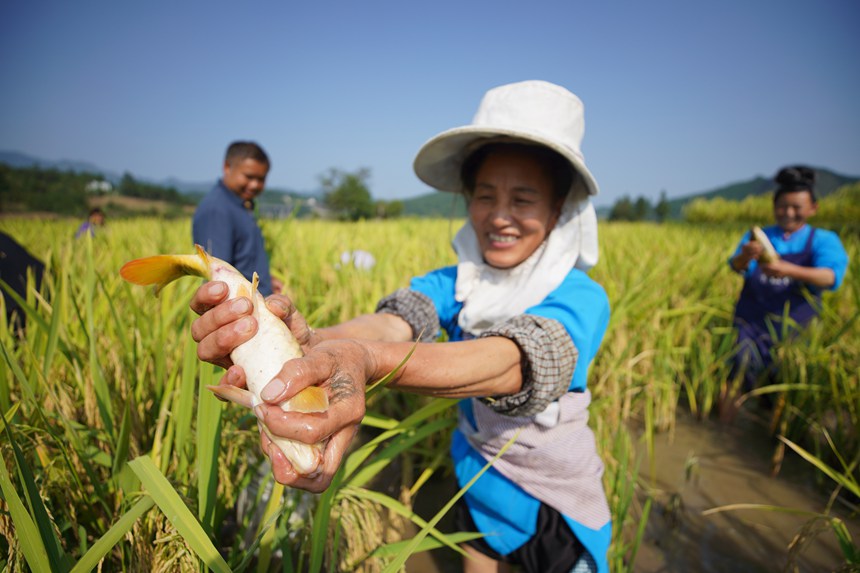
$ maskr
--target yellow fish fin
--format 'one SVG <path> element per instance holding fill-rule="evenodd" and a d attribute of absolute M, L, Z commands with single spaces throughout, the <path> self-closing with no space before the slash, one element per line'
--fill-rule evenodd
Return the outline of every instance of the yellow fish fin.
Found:
<path fill-rule="evenodd" d="M 159 255 L 137 259 L 128 262 L 120 269 L 120 274 L 126 281 L 140 285 L 155 285 L 156 296 L 164 286 L 183 276 L 191 275 L 203 277 L 207 280 L 211 278 L 211 271 L 209 265 L 209 256 L 201 249 L 196 255 Z"/>
<path fill-rule="evenodd" d="M 289 400 L 290 410 L 301 412 L 322 412 L 328 409 L 328 395 L 324 389 L 316 386 L 311 386 L 306 388 Z"/>

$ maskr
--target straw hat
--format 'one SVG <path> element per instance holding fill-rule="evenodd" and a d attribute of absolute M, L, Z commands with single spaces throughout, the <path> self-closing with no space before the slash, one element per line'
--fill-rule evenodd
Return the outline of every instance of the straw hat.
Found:
<path fill-rule="evenodd" d="M 554 150 L 568 160 L 581 177 L 575 178 L 571 191 L 576 196 L 594 195 L 598 194 L 598 185 L 585 163 L 580 147 L 584 132 L 584 105 L 578 97 L 564 88 L 546 81 L 532 80 L 504 85 L 490 90 L 484 96 L 471 124 L 445 131 L 427 141 L 418 152 L 413 165 L 416 175 L 427 184 L 441 191 L 462 192 L 461 167 L 467 156 L 486 143 L 499 140 L 512 140 L 543 145 Z"/>

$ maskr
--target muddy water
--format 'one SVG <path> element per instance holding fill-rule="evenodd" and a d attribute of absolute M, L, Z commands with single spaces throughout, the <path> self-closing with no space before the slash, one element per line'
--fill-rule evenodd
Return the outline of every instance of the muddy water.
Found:
<path fill-rule="evenodd" d="M 789 571 L 818 572 L 835 571 L 844 561 L 836 538 L 824 521 L 811 521 L 810 516 L 763 510 L 741 510 L 702 515 L 707 510 L 732 504 L 763 504 L 815 513 L 825 512 L 828 499 L 821 491 L 833 491 L 831 483 L 815 484 L 811 467 L 797 456 L 788 453 L 778 477 L 771 477 L 771 459 L 776 443 L 754 411 L 746 411 L 730 426 L 708 421 L 700 423 L 680 414 L 674 432 L 657 436 L 653 468 L 643 463 L 641 473 L 653 491 L 655 505 L 647 526 L 643 545 L 635 560 L 635 571 L 645 573 L 684 571 L 715 573 L 742 571 L 755 572 L 783 571 L 790 564 Z M 860 533 L 857 516 L 852 517 L 841 503 L 832 513 L 846 521 L 856 542 Z M 788 549 L 797 536 L 794 550 Z"/>
<path fill-rule="evenodd" d="M 702 512 L 713 508 L 740 503 L 765 504 L 815 513 L 823 513 L 828 499 L 815 484 L 807 463 L 788 453 L 779 476 L 771 477 L 771 457 L 775 443 L 753 413 L 742 413 L 732 426 L 724 426 L 715 422 L 700 422 L 680 414 L 674 432 L 658 435 L 655 445 L 655 464 L 642 463 L 641 475 L 652 491 L 654 504 L 643 542 L 631 568 L 638 573 L 692 572 L 696 573 L 763 572 L 783 571 L 788 563 L 795 567 L 786 570 L 813 573 L 835 571 L 843 562 L 838 543 L 831 530 L 822 522 L 810 522 L 809 516 L 758 510 L 740 510 L 704 516 Z M 460 557 L 446 548 L 411 557 L 406 571 L 421 573 L 460 573 Z M 453 479 L 435 479 L 415 497 L 416 512 L 428 518 L 456 492 Z M 839 505 L 832 513 L 846 521 L 856 543 L 860 538 L 860 519 Z M 440 525 L 441 531 L 454 531 L 447 516 Z M 788 549 L 797 535 L 800 541 L 792 551 Z"/>

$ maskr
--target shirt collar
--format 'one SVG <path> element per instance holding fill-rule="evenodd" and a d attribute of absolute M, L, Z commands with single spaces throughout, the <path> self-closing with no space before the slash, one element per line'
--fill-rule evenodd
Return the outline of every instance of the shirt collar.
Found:
<path fill-rule="evenodd" d="M 253 211 L 255 204 L 253 200 L 248 200 L 246 201 L 241 198 L 231 190 L 224 185 L 223 180 L 219 178 L 218 182 L 218 186 L 223 194 L 229 202 L 239 207 L 249 211 Z"/>
<path fill-rule="evenodd" d="M 805 230 L 808 226 L 808 223 L 806 223 L 801 227 L 792 233 L 784 232 L 780 227 L 779 230 L 784 241 L 788 241 L 789 239 Z"/>

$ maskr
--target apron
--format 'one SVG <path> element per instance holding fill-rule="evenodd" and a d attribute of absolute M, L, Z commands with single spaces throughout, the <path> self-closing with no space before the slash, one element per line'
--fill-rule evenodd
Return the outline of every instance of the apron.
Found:
<path fill-rule="evenodd" d="M 738 331 L 738 350 L 735 360 L 735 369 L 745 366 L 744 385 L 747 391 L 753 389 L 762 371 L 772 369 L 771 349 L 775 341 L 771 335 L 772 329 L 778 340 L 783 332 L 782 318 L 788 303 L 788 315 L 799 328 L 805 327 L 819 313 L 821 299 L 820 290 L 790 278 L 767 277 L 762 271 L 759 264 L 745 282 L 735 309 L 734 324 Z M 809 267 L 813 266 L 812 244 L 816 229 L 812 228 L 802 252 L 780 256 L 782 259 L 797 265 Z"/>

